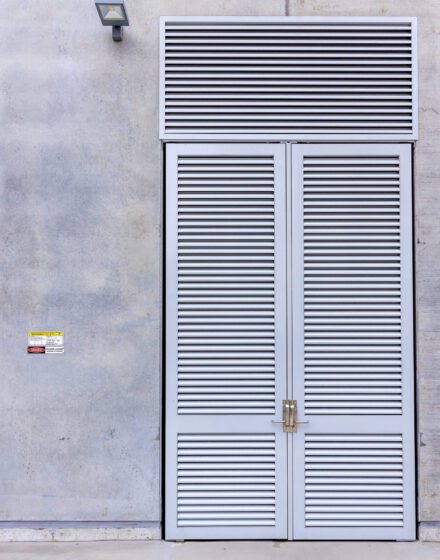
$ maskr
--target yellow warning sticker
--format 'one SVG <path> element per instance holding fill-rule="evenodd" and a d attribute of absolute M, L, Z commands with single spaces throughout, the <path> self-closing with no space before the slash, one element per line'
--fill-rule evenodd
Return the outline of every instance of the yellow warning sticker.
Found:
<path fill-rule="evenodd" d="M 34 336 L 63 336 L 63 332 L 29 332 L 29 337 Z"/>
<path fill-rule="evenodd" d="M 48 353 L 59 354 L 64 353 L 64 333 L 60 331 L 55 332 L 41 331 L 32 331 L 28 333 L 28 353 L 39 354 L 50 354 Z"/>

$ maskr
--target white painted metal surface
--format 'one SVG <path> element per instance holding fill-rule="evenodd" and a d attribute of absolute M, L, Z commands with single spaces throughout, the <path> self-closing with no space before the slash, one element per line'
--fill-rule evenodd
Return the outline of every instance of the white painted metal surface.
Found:
<path fill-rule="evenodd" d="M 298 399 L 300 415 L 309 422 L 293 436 L 293 534 L 296 539 L 415 539 L 414 387 L 412 293 L 411 147 L 407 145 L 331 145 L 317 144 L 292 146 L 292 206 L 293 394 Z"/>
<path fill-rule="evenodd" d="M 286 204 L 285 145 L 253 144 L 188 144 L 166 146 L 166 199 L 167 203 L 166 256 L 166 539 L 242 539 L 287 538 L 287 436 L 272 421 L 280 419 L 283 400 L 286 396 Z"/>
<path fill-rule="evenodd" d="M 417 136 L 416 18 L 399 17 L 395 18 L 235 17 L 163 17 L 161 23 L 161 55 L 160 134 L 163 139 L 196 140 L 249 139 L 324 140 L 414 140 Z"/>
<path fill-rule="evenodd" d="M 265 144 L 190 144 L 167 146 L 167 306 L 166 538 L 170 539 L 243 538 L 348 539 L 414 539 L 415 533 L 414 389 L 412 307 L 411 156 L 410 145 L 323 144 L 290 146 L 287 159 L 284 146 Z M 288 397 L 299 401 L 299 432 L 287 435 L 272 421 L 280 419 L 282 399 Z"/>

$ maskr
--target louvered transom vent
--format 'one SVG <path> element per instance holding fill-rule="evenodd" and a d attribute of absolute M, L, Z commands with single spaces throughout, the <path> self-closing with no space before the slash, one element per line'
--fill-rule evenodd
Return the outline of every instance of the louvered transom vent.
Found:
<path fill-rule="evenodd" d="M 178 412 L 184 414 L 274 414 L 275 400 L 275 275 L 274 160 L 272 156 L 244 157 L 194 157 L 180 156 L 178 160 Z"/>
<path fill-rule="evenodd" d="M 402 527 L 404 522 L 403 511 L 403 451 L 401 435 L 321 435 L 306 435 L 305 442 L 305 527 Z"/>
<path fill-rule="evenodd" d="M 413 107 L 415 73 L 413 55 L 413 23 L 410 19 L 368 20 L 361 21 L 288 18 L 273 20 L 266 18 L 245 20 L 223 19 L 172 19 L 165 19 L 163 67 L 162 132 L 164 138 L 182 138 L 197 135 L 212 138 L 251 135 L 276 135 L 290 139 L 314 137 L 346 137 L 372 135 L 382 140 L 387 136 L 406 139 L 415 138 Z"/>
<path fill-rule="evenodd" d="M 180 434 L 178 438 L 178 459 L 177 520 L 178 526 L 275 526 L 275 434 L 202 434 Z"/>
<path fill-rule="evenodd" d="M 378 157 L 314 157 L 303 158 L 304 204 L 304 323 L 305 411 L 309 414 L 402 414 L 401 278 L 399 157 Z"/>

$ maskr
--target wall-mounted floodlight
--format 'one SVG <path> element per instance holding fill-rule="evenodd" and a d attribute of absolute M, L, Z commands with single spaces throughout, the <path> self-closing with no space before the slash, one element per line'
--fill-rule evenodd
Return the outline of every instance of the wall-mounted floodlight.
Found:
<path fill-rule="evenodd" d="M 112 36 L 114 41 L 122 41 L 123 35 L 123 26 L 128 26 L 129 22 L 126 7 L 125 9 L 124 0 L 115 0 L 109 3 L 107 2 L 95 1 L 95 4 L 100 17 L 101 21 L 104 26 L 112 26 Z"/>

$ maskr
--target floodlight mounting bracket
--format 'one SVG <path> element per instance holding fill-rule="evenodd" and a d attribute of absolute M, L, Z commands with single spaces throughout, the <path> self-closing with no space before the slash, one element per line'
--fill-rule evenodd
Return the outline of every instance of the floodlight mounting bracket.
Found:
<path fill-rule="evenodd" d="M 114 25 L 112 28 L 112 37 L 115 42 L 119 42 L 122 41 L 123 37 L 123 27 Z"/>

